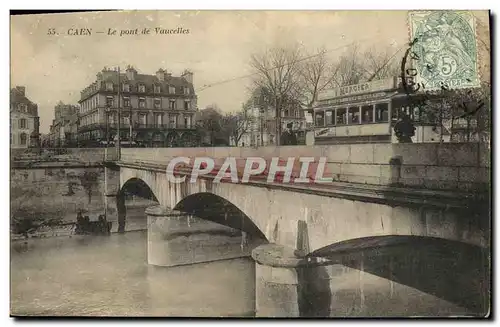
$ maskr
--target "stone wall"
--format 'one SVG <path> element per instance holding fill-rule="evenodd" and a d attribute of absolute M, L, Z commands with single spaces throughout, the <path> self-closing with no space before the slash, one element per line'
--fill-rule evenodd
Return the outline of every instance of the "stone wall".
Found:
<path fill-rule="evenodd" d="M 191 158 L 198 157 L 208 157 L 215 158 L 217 164 L 221 164 L 225 158 L 230 157 L 238 158 L 238 166 L 244 166 L 244 158 L 251 157 L 262 157 L 269 161 L 273 157 L 284 159 L 291 157 L 313 157 L 317 160 L 321 157 L 327 157 L 327 166 L 325 170 L 325 176 L 332 176 L 334 181 L 378 185 L 393 185 L 433 189 L 453 189 L 470 190 L 485 189 L 490 183 L 490 149 L 476 143 L 419 143 L 417 144 L 363 144 L 324 146 L 293 146 L 249 148 L 230 147 L 210 148 L 160 148 L 154 149 L 142 148 L 136 149 L 132 148 L 122 149 L 122 161 L 129 162 L 162 164 L 166 165 L 173 158 L 182 156 Z M 297 174 L 301 170 L 297 159 L 297 164 L 294 169 Z"/>
<path fill-rule="evenodd" d="M 61 219 L 65 221 L 76 221 L 76 214 L 79 209 L 85 210 L 92 220 L 96 220 L 98 214 L 104 213 L 104 203 L 103 199 L 104 187 L 104 168 L 47 168 L 45 169 L 11 169 L 10 174 L 11 186 L 10 190 L 11 218 L 22 219 L 26 218 L 39 219 Z M 95 179 L 85 184 L 85 173 L 95 175 Z M 91 189 L 90 202 L 88 191 L 89 187 Z"/>

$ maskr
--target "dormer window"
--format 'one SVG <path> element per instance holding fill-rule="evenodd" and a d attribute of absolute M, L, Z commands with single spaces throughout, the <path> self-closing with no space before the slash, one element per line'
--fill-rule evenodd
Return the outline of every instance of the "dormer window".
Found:
<path fill-rule="evenodd" d="M 169 86 L 169 94 L 175 94 L 175 86 Z"/>
<path fill-rule="evenodd" d="M 190 93 L 190 88 L 188 87 L 184 87 L 184 95 L 189 95 Z"/>
<path fill-rule="evenodd" d="M 123 92 L 130 92 L 130 85 L 128 84 L 123 84 L 123 89 L 122 87 Z"/>
<path fill-rule="evenodd" d="M 160 93 L 161 91 L 161 86 L 159 85 L 154 85 L 154 93 Z"/>
<path fill-rule="evenodd" d="M 138 91 L 141 93 L 145 93 L 145 85 L 143 84 L 139 84 L 138 87 Z"/>
<path fill-rule="evenodd" d="M 113 83 L 111 82 L 106 82 L 106 90 L 109 91 L 113 91 Z"/>

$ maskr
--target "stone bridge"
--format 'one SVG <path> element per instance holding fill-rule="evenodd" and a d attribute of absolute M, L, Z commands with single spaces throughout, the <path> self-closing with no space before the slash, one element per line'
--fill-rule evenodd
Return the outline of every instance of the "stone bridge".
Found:
<path fill-rule="evenodd" d="M 263 316 L 314 315 L 308 305 L 299 303 L 304 296 L 309 299 L 321 298 L 324 287 L 318 281 L 317 267 L 340 264 L 363 270 L 426 291 L 482 313 L 487 312 L 489 279 L 490 212 L 489 208 L 490 150 L 477 144 L 434 143 L 430 144 L 378 144 L 245 148 L 190 148 L 122 149 L 119 161 L 111 148 L 106 154 L 106 204 L 110 218 L 114 215 L 120 226 L 124 226 L 126 218 L 123 192 L 139 183 L 147 186 L 160 205 L 148 210 L 149 263 L 166 266 L 173 265 L 163 245 L 170 235 L 168 220 L 174 219 L 171 210 L 179 211 L 244 231 L 250 236 L 264 240 L 251 253 L 257 264 L 257 314 Z M 195 182 L 172 183 L 166 176 L 167 164 L 173 157 L 212 157 L 219 164 L 228 157 L 242 159 L 250 157 L 279 158 L 300 157 L 327 158 L 326 175 L 333 176 L 333 182 L 325 184 L 304 184 L 272 182 L 256 179 L 247 183 L 213 182 L 214 175 L 204 175 Z M 300 296 L 297 285 L 307 285 L 306 295 Z M 276 296 L 273 285 L 287 286 Z M 463 288 L 464 277 L 468 280 L 466 293 Z M 189 169 L 178 172 L 189 177 Z M 450 275 L 460 274 L 450 283 Z M 159 238 L 153 235 L 153 230 L 162 234 Z M 326 272 L 324 280 L 332 277 Z"/>

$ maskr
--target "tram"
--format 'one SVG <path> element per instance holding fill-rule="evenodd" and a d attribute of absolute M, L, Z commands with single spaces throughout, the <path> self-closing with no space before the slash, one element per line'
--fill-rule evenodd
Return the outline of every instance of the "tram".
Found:
<path fill-rule="evenodd" d="M 426 124 L 420 121 L 420 107 L 412 105 L 420 97 L 428 95 L 418 94 L 407 95 L 401 86 L 400 77 L 391 78 L 342 87 L 323 91 L 319 94 L 314 106 L 314 143 L 319 145 L 326 144 L 359 143 L 393 143 L 397 142 L 393 129 L 394 125 L 403 113 L 409 116 L 415 123 L 416 131 L 413 142 L 439 142 L 441 131 L 433 124 Z"/>

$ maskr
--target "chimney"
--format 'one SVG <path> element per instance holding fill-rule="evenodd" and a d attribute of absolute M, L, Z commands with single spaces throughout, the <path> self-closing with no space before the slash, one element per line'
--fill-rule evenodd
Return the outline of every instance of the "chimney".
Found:
<path fill-rule="evenodd" d="M 193 84 L 193 73 L 191 71 L 185 70 L 181 76 L 182 77 L 188 82 L 191 84 Z"/>
<path fill-rule="evenodd" d="M 23 96 L 25 96 L 25 87 L 23 86 L 16 86 L 16 90 Z"/>
<path fill-rule="evenodd" d="M 133 67 L 134 66 L 128 65 L 126 71 L 126 75 L 129 80 L 134 80 L 136 76 L 137 72 Z"/>
<path fill-rule="evenodd" d="M 156 78 L 157 76 L 158 80 L 163 82 L 165 79 L 166 71 L 161 68 L 156 72 Z"/>

